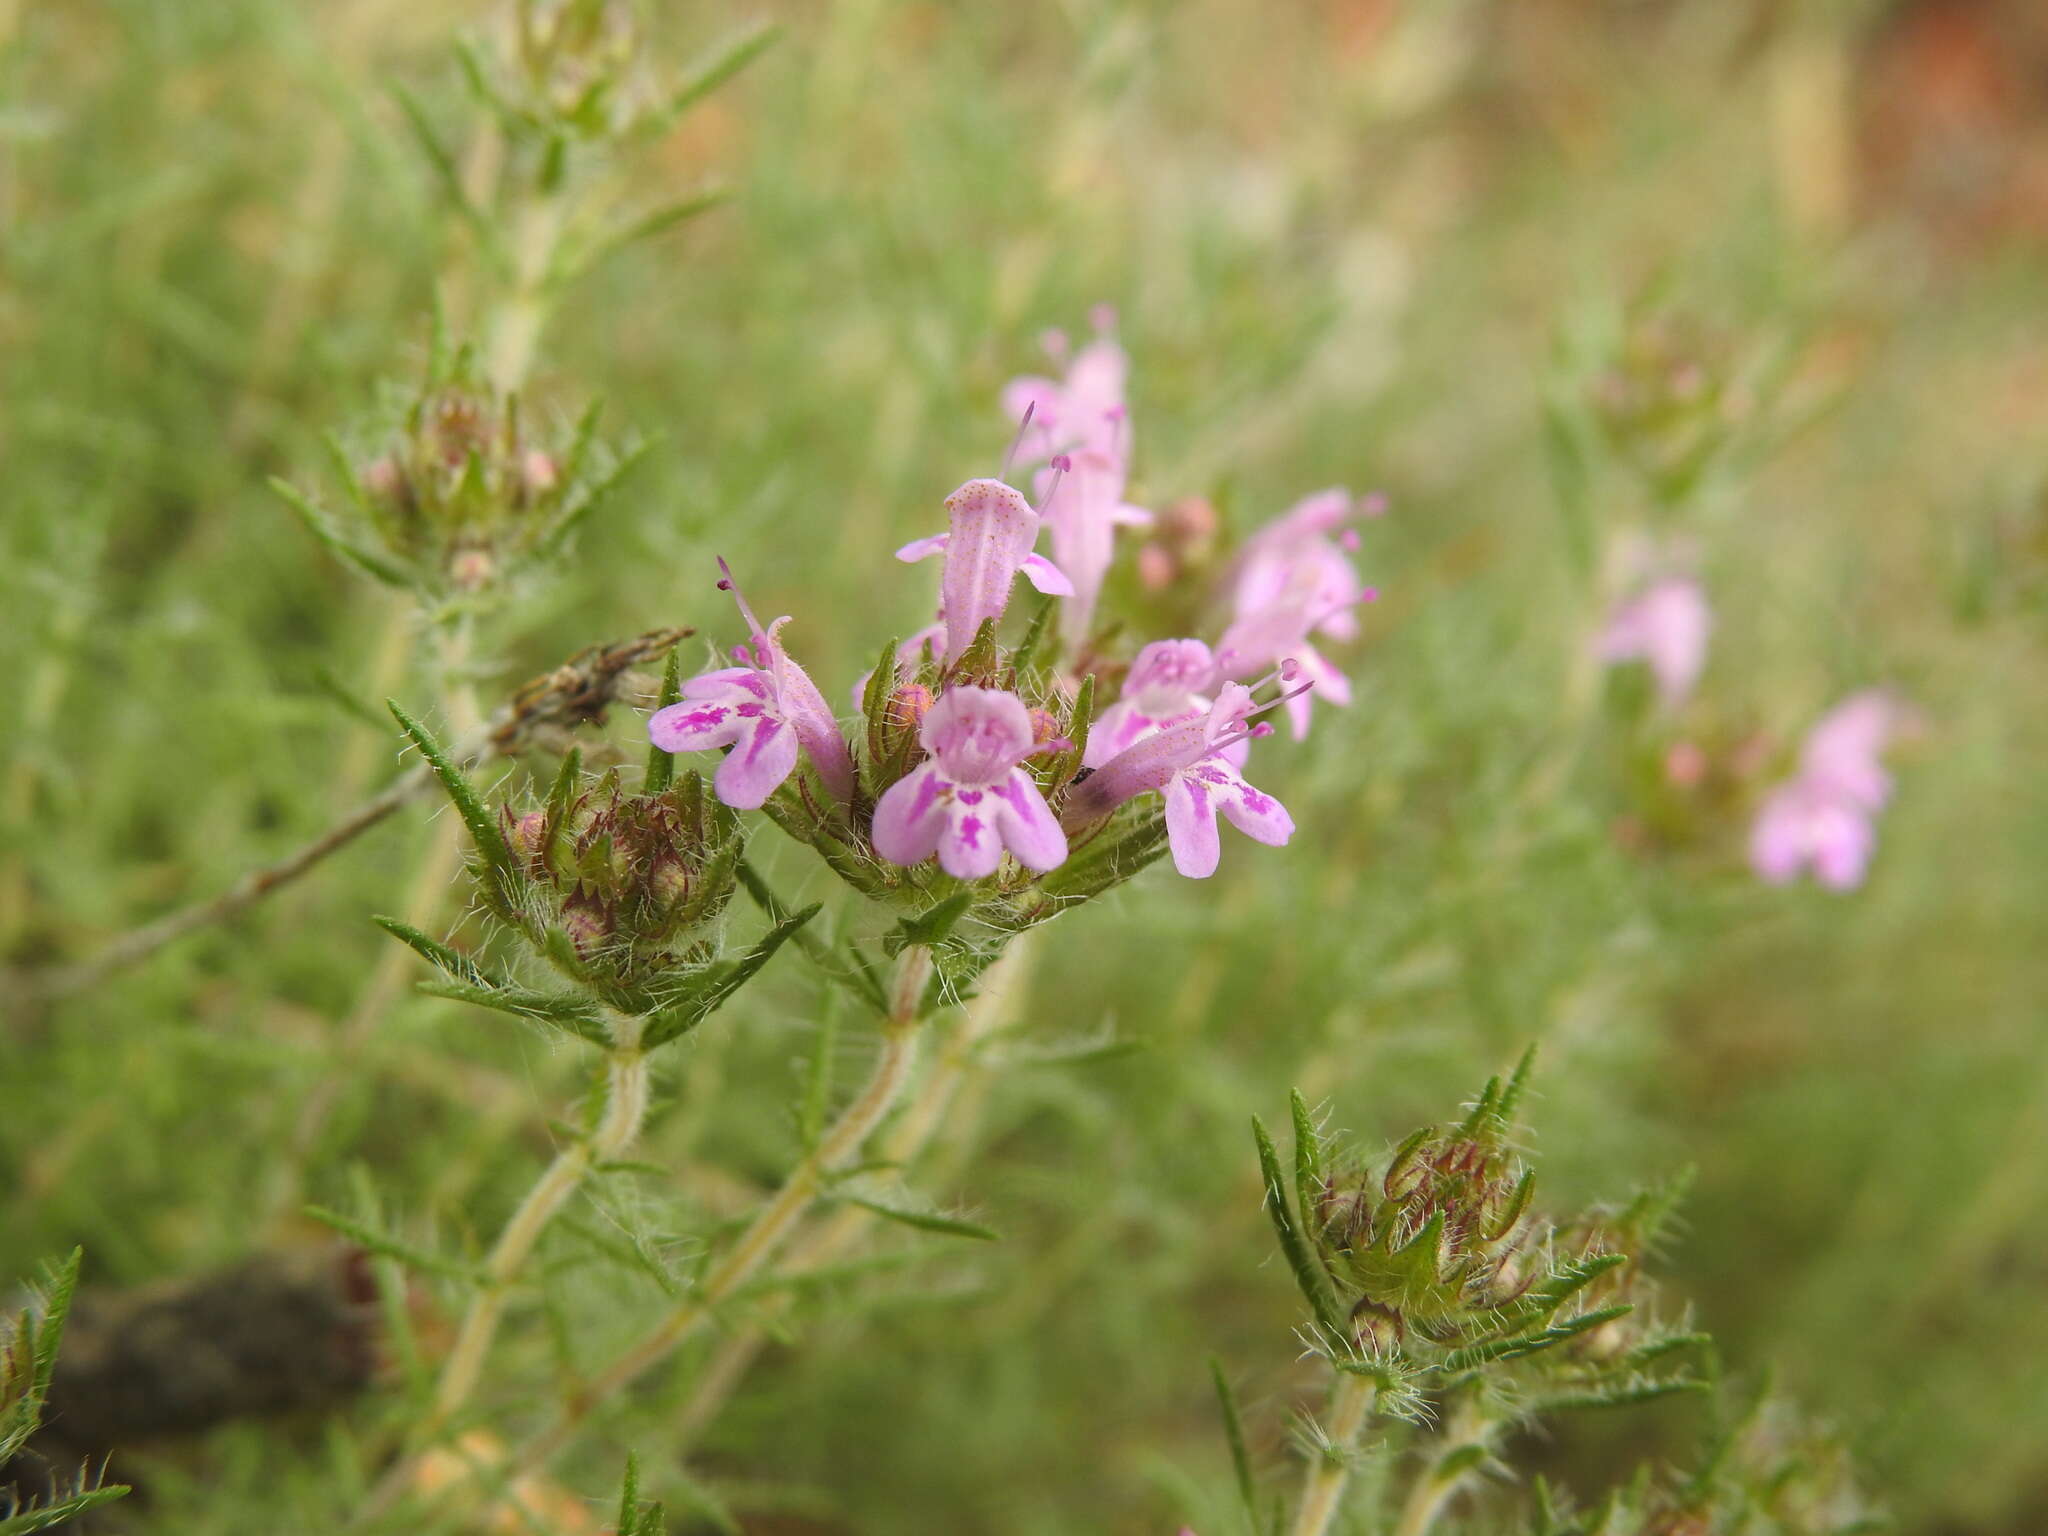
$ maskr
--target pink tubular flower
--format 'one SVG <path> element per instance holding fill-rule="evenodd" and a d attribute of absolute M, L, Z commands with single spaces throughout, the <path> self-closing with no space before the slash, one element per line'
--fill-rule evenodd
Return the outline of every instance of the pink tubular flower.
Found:
<path fill-rule="evenodd" d="M 1207 692 L 1215 680 L 1216 666 L 1210 647 L 1197 639 L 1175 639 L 1152 642 L 1139 651 L 1125 680 L 1121 698 L 1101 712 L 1090 729 L 1083 759 L 1086 768 L 1100 768 L 1122 751 L 1165 727 L 1205 714 L 1213 703 Z"/>
<path fill-rule="evenodd" d="M 1045 505 L 1054 558 L 1075 589 L 1061 612 L 1062 633 L 1077 644 L 1086 637 L 1112 559 L 1115 528 L 1150 524 L 1153 515 L 1124 501 L 1132 445 L 1125 388 L 1129 358 L 1113 338 L 1114 313 L 1102 305 L 1093 315 L 1098 336 L 1074 356 L 1062 380 L 1028 376 L 1011 381 L 1001 397 L 1005 412 L 1019 423 L 1018 450 L 1029 463 L 1063 456 L 1069 464 L 1062 497 L 1053 503 L 1046 492 L 1050 469 L 1039 471 L 1038 488 Z M 1065 337 L 1052 338 L 1056 360 L 1063 360 Z"/>
<path fill-rule="evenodd" d="M 658 711 L 647 721 L 650 740 L 663 751 L 676 752 L 731 748 L 714 775 L 714 789 L 725 804 L 743 810 L 758 809 L 795 768 L 800 748 L 808 754 L 827 790 L 843 804 L 852 798 L 854 778 L 850 755 L 829 706 L 805 672 L 781 648 L 778 636 L 789 616 L 762 627 L 720 559 L 720 589 L 731 591 L 749 628 L 749 642 L 733 649 L 742 665 L 698 675 L 683 683 L 682 701 Z"/>
<path fill-rule="evenodd" d="M 1760 878 L 1771 884 L 1786 884 L 1809 866 L 1821 884 L 1840 891 L 1861 884 L 1875 847 L 1875 816 L 1890 796 L 1891 780 L 1879 759 L 1906 719 L 1906 711 L 1893 696 L 1876 689 L 1851 696 L 1815 724 L 1803 745 L 1798 773 L 1768 797 L 1754 825 L 1750 843 L 1750 863 Z"/>
<path fill-rule="evenodd" d="M 966 650 L 985 621 L 1003 615 L 1015 577 L 1021 571 L 1040 592 L 1070 597 L 1073 584 L 1052 562 L 1032 552 L 1041 518 L 1019 491 L 998 479 L 973 479 L 962 485 L 945 500 L 950 531 L 909 543 L 897 551 L 897 559 L 912 563 L 943 552 L 945 560 L 941 581 L 941 617 L 946 633 L 946 659 L 953 662 Z"/>
<path fill-rule="evenodd" d="M 1265 706 L 1254 706 L 1251 688 L 1226 682 L 1208 711 L 1148 735 L 1075 784 L 1066 805 L 1070 825 L 1097 820 L 1138 795 L 1158 790 L 1165 796 L 1168 842 L 1176 869 L 1188 878 L 1205 878 L 1214 873 L 1220 860 L 1219 812 L 1241 831 L 1266 845 L 1284 846 L 1293 832 L 1293 821 L 1280 802 L 1248 785 L 1231 753 L 1268 727 L 1247 723 L 1254 713 L 1285 701 L 1287 694 Z"/>
<path fill-rule="evenodd" d="M 1750 862 L 1759 877 L 1772 885 L 1789 883 L 1809 864 L 1820 883 L 1834 890 L 1848 890 L 1862 882 L 1875 845 L 1874 823 L 1870 811 L 1834 786 L 1800 777 L 1791 780 L 1768 797 L 1753 827 L 1750 844 Z"/>
<path fill-rule="evenodd" d="M 1040 873 L 1058 866 L 1067 856 L 1067 841 L 1031 777 L 1019 764 L 1038 749 L 1029 711 L 1013 693 L 964 685 L 948 689 L 925 715 L 919 736 L 930 758 L 882 794 L 875 810 L 871 834 L 876 853 L 891 863 L 910 867 L 935 854 L 946 873 L 960 879 L 979 879 L 995 872 L 1005 848 L 1027 867 Z"/>
<path fill-rule="evenodd" d="M 1287 709 L 1295 738 L 1307 735 L 1313 696 L 1348 705 L 1352 696 L 1349 681 L 1311 642 L 1317 633 L 1342 642 L 1356 638 L 1359 627 L 1352 608 L 1378 595 L 1360 581 L 1348 552 L 1356 547 L 1356 533 L 1345 526 L 1356 516 L 1375 516 L 1384 510 L 1384 500 L 1374 495 L 1355 503 L 1346 490 L 1332 489 L 1309 496 L 1247 540 L 1230 580 L 1235 616 L 1218 643 L 1217 662 L 1224 676 L 1245 677 L 1289 659 L 1296 663 L 1301 678 L 1313 686 L 1291 694 Z"/>
<path fill-rule="evenodd" d="M 1704 667 L 1714 620 L 1702 585 L 1691 577 L 1667 576 L 1651 583 L 1613 609 L 1598 643 L 1598 654 L 1606 663 L 1644 661 L 1655 679 L 1661 704 L 1667 712 L 1679 709 L 1690 695 Z"/>

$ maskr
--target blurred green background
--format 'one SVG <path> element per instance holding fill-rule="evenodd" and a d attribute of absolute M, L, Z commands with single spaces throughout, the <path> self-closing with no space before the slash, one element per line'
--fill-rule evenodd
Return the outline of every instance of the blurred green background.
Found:
<path fill-rule="evenodd" d="M 1039 366 L 1037 333 L 1113 302 L 1132 356 L 1139 502 L 1207 494 L 1240 531 L 1327 483 L 1390 493 L 1360 560 L 1385 595 L 1348 659 L 1361 696 L 1264 769 L 1305 833 L 1282 854 L 1235 839 L 1206 887 L 1158 871 L 1046 935 L 1028 1015 L 1048 1036 L 1113 1023 L 1149 1048 L 1103 1065 L 1004 1068 L 985 1088 L 973 1156 L 944 1159 L 937 1196 L 966 1203 L 1006 1239 L 858 1290 L 772 1348 L 690 1465 L 765 1531 L 1224 1531 L 1231 1483 L 1204 1360 L 1213 1351 L 1244 1392 L 1257 1455 L 1282 1464 L 1287 1409 L 1317 1400 L 1258 1203 L 1246 1116 L 1279 1117 L 1295 1083 L 1368 1143 L 1444 1115 L 1531 1041 L 1543 1052 L 1532 1149 L 1559 1209 L 1694 1165 L 1698 1182 L 1664 1271 L 1739 1374 L 1762 1372 L 1848 1436 L 1906 1532 L 2031 1534 L 2048 1526 L 2048 791 L 2048 513 L 2048 26 L 2016 4 L 1569 0 L 967 4 L 791 1 L 777 48 L 628 170 L 648 198 L 723 179 L 731 205 L 612 261 L 570 297 L 545 341 L 530 404 L 561 416 L 602 395 L 610 423 L 664 438 L 565 572 L 489 631 L 493 697 L 580 647 L 664 623 L 725 624 L 705 567 L 725 553 L 834 699 L 928 607 L 930 581 L 887 557 L 1002 452 L 1001 381 Z M 416 378 L 436 299 L 463 325 L 472 265 L 390 98 L 395 82 L 458 122 L 448 41 L 491 11 L 455 0 L 0 0 L 0 721 L 0 945 L 14 973 L 0 1045 L 0 1277 L 81 1243 L 99 1285 L 198 1273 L 275 1239 L 263 1194 L 382 938 L 364 919 L 399 904 L 429 808 L 413 807 L 290 892 L 81 996 L 39 1004 L 20 981 L 310 838 L 398 761 L 394 734 L 336 704 L 332 689 L 427 699 L 402 668 L 403 615 L 328 559 L 264 486 L 272 473 L 318 481 L 321 433 L 359 420 L 381 380 Z M 1708 743 L 1785 743 L 1852 687 L 1891 682 L 1924 711 L 1867 888 L 1847 896 L 1755 885 L 1741 861 L 1747 787 L 1675 801 L 1641 766 L 1655 734 L 1620 688 L 1588 695 L 1581 656 L 1598 615 L 1570 553 L 1574 517 L 1619 530 L 1655 510 L 1601 414 L 1602 381 L 1667 347 L 1735 379 L 1734 448 L 1683 511 L 1720 619 L 1691 729 Z M 418 1230 L 486 1233 L 532 1176 L 574 1074 L 566 1054 L 441 1002 L 408 998 L 381 1023 L 316 1153 L 308 1194 L 341 1205 L 357 1165 Z M 821 999 L 793 964 L 703 1034 L 670 1079 L 644 1154 L 679 1175 L 634 1198 L 714 1217 L 789 1161 L 789 1114 Z M 238 1427 L 163 1454 L 139 1528 L 186 1533 L 318 1529 L 351 1498 L 335 1426 Z M 1639 1455 L 1685 1456 L 1699 1418 L 1679 1403 L 1613 1422 L 1557 1426 L 1531 1453 L 1589 1493 Z M 655 37 L 680 60 L 736 24 L 723 7 L 663 5 Z M 646 1281 L 602 1270 L 568 1284 L 582 1307 L 657 1305 Z M 767 829 L 756 844 L 786 889 L 823 899 L 830 883 Z M 616 1458 L 598 1446 L 562 1472 L 582 1492 L 615 1486 Z"/>

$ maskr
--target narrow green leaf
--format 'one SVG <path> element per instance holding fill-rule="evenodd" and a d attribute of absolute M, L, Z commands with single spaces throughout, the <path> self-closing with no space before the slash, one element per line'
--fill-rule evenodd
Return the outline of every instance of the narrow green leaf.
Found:
<path fill-rule="evenodd" d="M 591 1004 L 574 994 L 550 994 L 517 987 L 431 982 L 422 982 L 417 989 L 423 994 L 473 1005 L 556 1027 L 601 1046 L 610 1044 L 610 1036 L 599 1014 Z"/>
<path fill-rule="evenodd" d="M 1290 1211 L 1286 1184 L 1275 1147 L 1262 1122 L 1254 1115 L 1253 1126 L 1264 1185 L 1264 1203 L 1273 1224 L 1284 1255 L 1322 1333 L 1333 1343 L 1344 1338 L 1346 1333 L 1320 1259 L 1299 1230 Z"/>
<path fill-rule="evenodd" d="M 776 951 L 822 910 L 822 904 L 815 903 L 779 922 L 742 956 L 709 969 L 698 978 L 684 998 L 649 1017 L 642 1038 L 644 1046 L 650 1050 L 698 1027 L 769 961 Z"/>
<path fill-rule="evenodd" d="M 27 1536 L 65 1524 L 86 1512 L 123 1497 L 132 1490 L 126 1485 L 110 1484 L 66 1494 L 47 1503 L 35 1504 L 0 1516 L 0 1536 Z"/>
<path fill-rule="evenodd" d="M 299 517 L 310 533 L 346 564 L 382 583 L 403 590 L 416 586 L 415 578 L 399 565 L 363 547 L 347 537 L 328 514 L 299 489 L 280 477 L 270 477 L 268 485 Z"/>
<path fill-rule="evenodd" d="M 1050 630 L 1050 623 L 1057 601 L 1049 594 L 1038 603 L 1028 623 L 1026 631 L 1012 651 L 1012 665 L 1021 676 L 1037 665 L 1039 653 Z"/>
<path fill-rule="evenodd" d="M 637 1454 L 628 1450 L 618 1510 L 615 1526 L 621 1536 L 629 1536 L 638 1522 L 640 1509 L 639 1496 L 639 1466 Z"/>
<path fill-rule="evenodd" d="M 894 955 L 913 945 L 935 947 L 950 936 L 956 924 L 974 905 L 977 893 L 969 888 L 943 899 L 919 915 L 903 920 L 884 938 L 884 946 L 887 953 Z"/>
<path fill-rule="evenodd" d="M 1299 1223 L 1311 1233 L 1318 1224 L 1316 1214 L 1322 1206 L 1325 1179 L 1321 1153 L 1321 1139 L 1303 1095 L 1296 1087 L 1290 1091 L 1290 1108 L 1293 1125 L 1295 1161 L 1295 1194 Z"/>
<path fill-rule="evenodd" d="M 344 1235 L 371 1252 L 393 1259 L 413 1269 L 479 1284 L 484 1284 L 483 1272 L 474 1265 L 444 1257 L 406 1242 L 365 1222 L 325 1207 L 310 1205 L 302 1209 L 307 1217 Z"/>
<path fill-rule="evenodd" d="M 489 869 L 503 881 L 509 883 L 514 862 L 498 824 L 466 776 L 427 729 L 394 700 L 386 700 L 387 707 L 438 777 L 469 831 L 478 853 Z"/>
<path fill-rule="evenodd" d="M 470 199 L 463 185 L 461 171 L 452 154 L 442 142 L 421 103 L 406 89 L 394 85 L 392 93 L 444 197 L 476 234 L 487 258 L 502 271 L 504 265 L 502 241 L 492 223 Z"/>
<path fill-rule="evenodd" d="M 1258 1525 L 1257 1488 L 1250 1461 L 1239 1411 L 1219 1359 L 1212 1355 L 1209 1361 L 1212 1379 L 1223 1417 L 1225 1431 L 1239 1492 L 1248 1522 L 1255 1532 Z"/>
<path fill-rule="evenodd" d="M 599 236 L 567 262 L 561 275 L 564 280 L 573 280 L 589 272 L 626 247 L 662 234 L 728 201 L 731 196 L 730 190 L 714 184 L 688 196 L 651 209 L 623 222 Z"/>
<path fill-rule="evenodd" d="M 781 29 L 773 24 L 765 24 L 743 33 L 723 44 L 699 64 L 670 97 L 658 115 L 655 131 L 663 131 L 700 101 L 738 74 L 779 40 Z"/>
<path fill-rule="evenodd" d="M 399 919 L 378 915 L 371 918 L 373 923 L 405 944 L 443 972 L 469 987 L 496 988 L 502 984 L 485 973 L 468 957 Z"/>
<path fill-rule="evenodd" d="M 540 557 L 558 557 L 577 528 L 610 497 L 660 440 L 656 435 L 632 444 L 622 451 L 609 469 L 563 509 L 536 542 L 535 548 Z"/>
<path fill-rule="evenodd" d="M 675 762 L 673 754 L 650 742 L 643 786 L 648 794 L 661 794 L 668 789 L 673 779 Z M 656 706 L 657 711 L 670 707 L 680 701 L 680 652 L 672 647 L 667 654 L 661 687 Z"/>
<path fill-rule="evenodd" d="M 989 1227 L 935 1211 L 853 1194 L 842 1194 L 840 1198 L 884 1218 L 919 1230 L 980 1241 L 992 1242 L 1000 1240 L 999 1234 Z"/>

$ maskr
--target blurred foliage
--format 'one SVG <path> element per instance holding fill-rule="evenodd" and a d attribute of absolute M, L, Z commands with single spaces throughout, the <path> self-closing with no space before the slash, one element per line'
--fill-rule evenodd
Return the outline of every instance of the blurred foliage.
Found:
<path fill-rule="evenodd" d="M 718 173 L 731 202 L 601 265 L 556 315 L 523 408 L 538 431 L 570 428 L 588 401 L 662 444 L 586 527 L 568 570 L 484 648 L 487 698 L 592 641 L 723 617 L 706 574 L 715 550 L 797 622 L 834 700 L 871 664 L 874 633 L 916 628 L 929 586 L 871 574 L 1005 438 L 994 397 L 1041 329 L 1112 300 L 1133 358 L 1139 501 L 1206 495 L 1239 531 L 1330 482 L 1392 495 L 1362 557 L 1383 592 L 1355 660 L 1361 696 L 1272 772 L 1305 837 L 1195 887 L 1155 873 L 1048 937 L 1019 1043 L 933 1193 L 967 1202 L 1005 1237 L 880 1277 L 839 1276 L 820 1318 L 801 1310 L 682 1472 L 668 1374 L 637 1441 L 644 1489 L 681 1521 L 742 1508 L 769 1530 L 1141 1531 L 1230 1529 L 1233 1481 L 1203 1359 L 1226 1361 L 1259 1463 L 1283 1459 L 1284 1408 L 1318 1398 L 1242 1140 L 1245 1114 L 1300 1084 L 1365 1143 L 1398 1135 L 1537 1042 L 1545 1187 L 1568 1206 L 1691 1163 L 1700 1171 L 1663 1271 L 1738 1367 L 1775 1362 L 1779 1385 L 1844 1434 L 1908 1532 L 2033 1532 L 2048 1522 L 2048 1242 L 2046 715 L 2048 409 L 2037 329 L 2047 254 L 2022 216 L 1970 225 L 1874 175 L 1923 6 L 1663 0 L 1326 0 L 1294 7 L 1114 0 L 1022 8 L 788 0 L 781 45 L 630 164 L 636 201 L 660 208 Z M 424 367 L 437 306 L 457 334 L 474 321 L 480 265 L 399 104 L 454 100 L 446 44 L 480 9 L 448 0 L 81 0 L 0 4 L 0 499 L 0 955 L 22 969 L 65 959 L 312 836 L 396 761 L 396 733 L 340 699 L 419 698 L 403 610 L 335 564 L 267 487 L 325 462 L 321 436 Z M 430 807 L 419 804 L 271 903 L 60 1004 L 5 984 L 0 1273 L 84 1245 L 102 1282 L 185 1274 L 315 1230 L 264 1198 L 390 910 Z M 1864 891 L 1764 890 L 1739 868 L 1740 822 L 1686 840 L 1633 835 L 1626 698 L 1573 687 L 1595 606 L 1571 527 L 1642 521 L 1661 475 L 1703 441 L 1729 462 L 1682 494 L 1720 616 L 1700 729 L 1784 743 L 1849 688 L 1889 680 L 1928 713 Z M 356 1170 L 460 1237 L 491 1229 L 546 1154 L 573 1053 L 426 996 L 398 1007 L 365 1049 L 311 1158 L 310 1199 L 355 1206 Z M 813 1054 L 850 1053 L 825 992 L 787 967 L 680 1047 L 620 1203 L 673 1228 L 725 1219 L 790 1160 Z M 234 1427 L 149 1462 L 149 1530 L 326 1529 L 362 1478 L 348 1426 Z M 1645 359 L 1704 335 L 1710 355 L 1778 369 L 1767 452 L 1728 456 L 1711 430 L 1634 461 L 1603 448 L 1584 358 Z M 1586 1504 L 1642 1454 L 1684 1460 L 1701 1427 L 1685 1403 L 1562 1427 L 1529 1455 Z M 587 1292 L 575 1329 L 660 1302 L 662 1269 L 595 1268 L 572 1231 L 546 1250 Z M 1112 1023 L 1146 1048 L 1092 1064 L 1037 1065 L 1028 1044 Z M 762 872 L 793 903 L 829 890 L 798 849 L 760 838 Z M 725 23 L 711 8 L 658 8 L 679 57 Z M 596 1441 L 562 1471 L 575 1488 L 616 1486 L 618 1456 Z M 1644 345 L 1609 351 L 1645 306 L 1666 319 Z M 1694 431 L 1655 398 L 1629 419 Z M 2035 122 L 1992 136 L 2020 159 Z"/>

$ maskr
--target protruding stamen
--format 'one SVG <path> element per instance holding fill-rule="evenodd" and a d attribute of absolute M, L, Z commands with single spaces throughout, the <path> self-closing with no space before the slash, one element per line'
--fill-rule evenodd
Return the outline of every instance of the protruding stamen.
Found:
<path fill-rule="evenodd" d="M 1014 463 L 1032 423 L 1037 407 L 1035 398 L 1027 404 L 1012 442 L 1002 462 L 999 479 L 1007 484 Z"/>
<path fill-rule="evenodd" d="M 1039 515 L 1043 516 L 1051 504 L 1066 474 L 1071 468 L 1071 460 L 1067 454 L 1057 454 L 1049 461 L 1052 474 L 1045 493 L 1036 509 Z"/>

